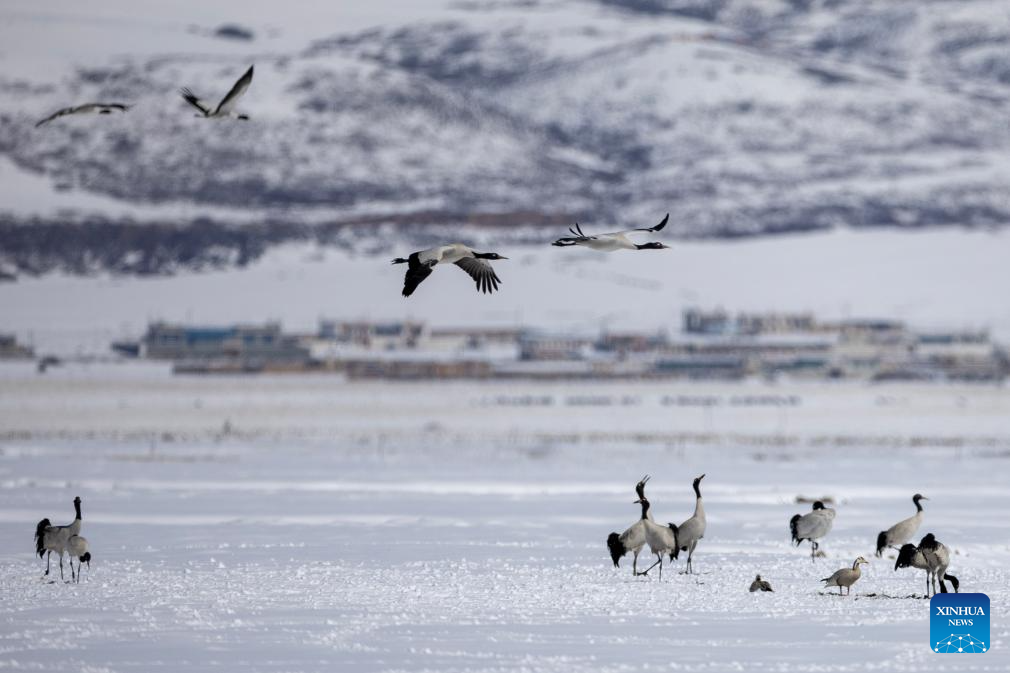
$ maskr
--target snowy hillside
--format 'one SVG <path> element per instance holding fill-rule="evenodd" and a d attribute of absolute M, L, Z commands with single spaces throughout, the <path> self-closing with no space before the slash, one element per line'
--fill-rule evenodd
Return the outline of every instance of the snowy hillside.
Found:
<path fill-rule="evenodd" d="M 417 3 L 382 0 L 363 8 L 252 4 L 248 40 L 215 38 L 214 28 L 240 18 L 187 1 L 134 20 L 132 3 L 111 3 L 86 20 L 72 3 L 57 3 L 42 13 L 31 3 L 4 3 L 0 35 L 11 47 L 0 53 L 0 255 L 8 273 L 104 269 L 141 274 L 246 263 L 280 241 L 314 239 L 340 245 L 347 224 L 366 232 L 387 221 L 418 240 L 427 238 L 425 225 L 485 224 L 500 236 L 546 239 L 567 222 L 650 224 L 670 210 L 672 234 L 683 237 L 748 235 L 847 226 L 1001 225 L 1010 220 L 1004 186 L 1010 175 L 1007 101 L 1010 96 L 1010 17 L 997 2 L 769 2 L 684 0 L 432 1 Z M 212 123 L 195 118 L 175 91 L 187 85 L 208 98 L 220 97 L 249 63 L 256 63 L 256 80 L 239 107 L 254 118 L 248 123 Z M 126 116 L 65 119 L 36 130 L 33 123 L 61 106 L 93 99 L 135 103 Z"/>

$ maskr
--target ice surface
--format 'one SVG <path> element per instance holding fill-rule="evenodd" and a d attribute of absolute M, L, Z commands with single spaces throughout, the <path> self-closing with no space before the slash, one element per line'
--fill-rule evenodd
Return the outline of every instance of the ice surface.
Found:
<path fill-rule="evenodd" d="M 570 403 L 587 392 L 583 385 L 511 384 L 347 384 L 334 377 L 180 378 L 146 367 L 69 367 L 39 379 L 28 367 L 5 366 L 0 383 L 0 536 L 8 542 L 0 560 L 0 667 L 11 670 L 192 671 L 566 671 L 687 670 L 827 671 L 1004 670 L 1007 630 L 994 618 L 992 652 L 967 659 L 932 654 L 921 571 L 892 571 L 893 559 L 872 557 L 876 532 L 911 513 L 911 493 L 927 494 L 925 526 L 953 549 L 952 571 L 966 590 L 988 593 L 996 616 L 1010 608 L 1010 524 L 999 513 L 1008 502 L 1008 399 L 1004 389 L 980 387 L 818 385 L 593 385 L 592 393 L 618 401 L 604 409 Z M 631 578 L 629 557 L 613 570 L 603 540 L 636 520 L 632 484 L 646 472 L 657 519 L 681 521 L 693 511 L 692 478 L 701 472 L 710 527 L 695 556 L 698 576 L 679 575 L 684 559 L 663 577 Z M 44 582 L 29 539 L 37 519 L 70 520 L 73 495 L 83 497 L 84 529 L 94 553 L 92 572 L 80 586 Z M 836 498 L 838 517 L 818 562 L 788 544 L 788 517 L 810 507 L 793 502 L 797 495 Z M 873 560 L 849 599 L 824 594 L 818 581 L 860 554 Z M 788 408 L 733 406 L 733 397 L 747 394 L 797 395 L 801 402 Z M 719 401 L 708 410 L 660 403 L 663 396 L 702 395 Z M 553 398 L 547 410 L 506 404 L 520 393 Z M 771 581 L 774 594 L 749 594 L 747 589 L 756 572 Z"/>

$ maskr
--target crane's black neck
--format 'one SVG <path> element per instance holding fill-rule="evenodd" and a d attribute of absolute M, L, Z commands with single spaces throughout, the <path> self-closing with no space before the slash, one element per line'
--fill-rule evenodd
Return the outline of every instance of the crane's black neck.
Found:
<path fill-rule="evenodd" d="M 914 503 L 918 512 L 923 512 L 923 508 L 920 502 L 920 498 L 916 497 L 912 499 Z"/>
<path fill-rule="evenodd" d="M 74 501 L 76 516 L 76 520 L 82 520 L 81 507 L 81 503 L 79 499 Z"/>
<path fill-rule="evenodd" d="M 641 501 L 641 519 L 645 521 L 648 517 L 648 511 L 650 507 L 650 504 L 648 500 L 642 497 Z"/>
<path fill-rule="evenodd" d="M 695 480 L 693 484 L 693 488 L 696 494 L 696 499 L 700 499 L 703 497 L 702 496 L 700 492 L 700 480 Z"/>

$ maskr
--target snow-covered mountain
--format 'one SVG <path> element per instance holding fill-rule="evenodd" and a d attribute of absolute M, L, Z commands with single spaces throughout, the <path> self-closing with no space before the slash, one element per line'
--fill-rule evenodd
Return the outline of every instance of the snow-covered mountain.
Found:
<path fill-rule="evenodd" d="M 314 10 L 301 4 L 253 3 L 244 40 L 214 37 L 215 15 L 186 0 L 173 15 L 134 19 L 134 5 L 116 2 L 96 17 L 84 17 L 68 2 L 41 16 L 20 0 L 0 9 L 0 36 L 19 37 L 0 56 L 0 267 L 10 274 L 54 269 L 158 273 L 180 268 L 242 264 L 277 242 L 315 238 L 330 244 L 376 247 L 381 224 L 394 224 L 413 239 L 428 240 L 461 223 L 488 226 L 498 239 L 548 240 L 574 218 L 590 226 L 652 224 L 670 210 L 672 235 L 684 237 L 740 236 L 852 226 L 998 226 L 1010 221 L 1007 102 L 1010 96 L 1010 14 L 1000 2 L 673 0 L 476 0 L 412 2 L 373 0 L 368 10 Z M 251 61 L 257 77 L 239 107 L 253 117 L 249 124 L 197 120 L 175 91 L 186 85 L 208 98 L 221 97 Z M 66 118 L 37 130 L 33 122 L 61 106 L 89 100 L 120 100 L 137 105 L 127 115 Z M 105 36 L 108 50 L 97 48 L 94 36 Z"/>

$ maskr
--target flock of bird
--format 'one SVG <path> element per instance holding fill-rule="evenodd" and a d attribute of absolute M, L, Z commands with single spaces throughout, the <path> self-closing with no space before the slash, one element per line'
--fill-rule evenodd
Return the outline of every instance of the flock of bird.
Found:
<path fill-rule="evenodd" d="M 408 298 L 439 264 L 455 264 L 474 280 L 477 291 L 487 294 L 498 290 L 501 280 L 489 262 L 509 259 L 499 254 L 479 252 L 462 243 L 452 243 L 414 252 L 404 258 L 395 258 L 392 264 L 407 264 L 402 295 Z M 637 244 L 628 236 L 641 232 L 660 232 L 670 219 L 668 213 L 660 223 L 652 227 L 638 228 L 591 235 L 585 234 L 578 223 L 568 229 L 572 236 L 558 238 L 552 245 L 560 247 L 579 246 L 602 252 L 612 252 L 620 250 L 649 250 L 670 248 L 664 244 L 656 241 Z M 199 111 L 198 118 L 249 120 L 249 115 L 238 113 L 235 109 L 238 100 L 251 86 L 255 67 L 251 65 L 216 106 L 201 99 L 188 88 L 181 88 L 180 94 L 184 100 Z M 127 112 L 133 105 L 122 103 L 96 103 L 92 102 L 60 109 L 36 123 L 36 129 L 64 116 L 92 114 L 107 115 Z"/>
<path fill-rule="evenodd" d="M 692 516 L 679 525 L 671 523 L 663 525 L 654 522 L 651 511 L 651 504 L 645 494 L 645 487 L 650 478 L 648 474 L 634 486 L 638 499 L 633 502 L 641 507 L 640 518 L 622 533 L 612 532 L 606 540 L 614 567 L 619 567 L 621 558 L 630 552 L 633 556 L 633 576 L 646 575 L 658 565 L 660 580 L 665 557 L 672 563 L 682 551 L 688 554 L 684 574 L 693 574 L 693 553 L 706 531 L 706 517 L 700 487 L 703 474 L 692 481 L 695 494 L 695 510 Z M 912 499 L 916 509 L 915 514 L 878 533 L 876 555 L 880 558 L 888 547 L 897 550 L 898 554 L 894 569 L 913 567 L 926 571 L 926 596 L 937 593 L 937 583 L 941 593 L 948 593 L 945 582 L 949 580 L 955 592 L 959 592 L 959 579 L 947 573 L 950 562 L 950 550 L 931 533 L 923 537 L 917 546 L 910 542 L 922 524 L 923 512 L 921 501 L 928 499 L 916 493 Z M 793 543 L 798 546 L 804 541 L 811 542 L 811 561 L 821 554 L 818 541 L 832 530 L 836 512 L 819 500 L 814 502 L 810 513 L 793 515 L 789 523 Z M 870 563 L 862 556 L 858 556 L 850 567 L 842 568 L 822 580 L 825 588 L 838 587 L 840 596 L 844 588 L 849 593 L 853 584 L 861 578 L 861 566 Z M 657 560 L 642 572 L 637 569 L 638 554 L 647 546 Z M 773 592 L 772 585 L 758 574 L 749 587 L 750 592 Z"/>
<path fill-rule="evenodd" d="M 694 479 L 692 485 L 695 495 L 694 513 L 679 525 L 671 523 L 664 525 L 655 522 L 645 488 L 651 476 L 645 475 L 635 486 L 636 504 L 640 506 L 640 518 L 622 533 L 611 532 L 606 541 L 614 566 L 619 567 L 621 558 L 630 552 L 633 556 L 633 576 L 644 576 L 658 566 L 661 581 L 665 557 L 672 563 L 683 552 L 687 553 L 685 575 L 694 573 L 693 556 L 700 540 L 704 538 L 707 526 L 706 514 L 700 487 L 705 473 Z M 921 501 L 928 499 L 916 493 L 912 499 L 916 509 L 915 514 L 878 533 L 876 548 L 877 558 L 888 548 L 897 550 L 898 554 L 894 569 L 912 567 L 926 571 L 926 596 L 936 593 L 938 583 L 941 593 L 947 593 L 946 580 L 958 593 L 960 584 L 956 577 L 947 573 L 950 562 L 950 550 L 930 532 L 915 546 L 910 541 L 921 526 L 923 515 Z M 69 525 L 53 526 L 47 517 L 35 525 L 35 548 L 39 559 L 46 555 L 46 569 L 42 577 L 49 576 L 53 552 L 59 556 L 60 576 L 64 581 L 63 557 L 68 554 L 72 581 L 80 581 L 82 563 L 90 566 L 91 556 L 87 539 L 80 535 L 82 523 L 81 497 L 74 497 L 75 518 Z M 836 512 L 818 499 L 807 514 L 793 516 L 789 523 L 793 543 L 798 546 L 804 541 L 811 542 L 811 561 L 820 553 L 818 541 L 831 531 Z M 853 584 L 861 578 L 860 566 L 869 562 L 860 555 L 849 568 L 842 568 L 822 580 L 825 588 L 838 587 L 840 596 L 843 588 L 849 593 Z M 637 569 L 638 554 L 647 546 L 657 560 L 642 572 Z M 750 586 L 750 591 L 774 591 L 769 583 L 758 574 Z M 79 562 L 75 573 L 73 562 L 75 557 Z"/>
<path fill-rule="evenodd" d="M 180 93 L 184 100 L 199 110 L 198 117 L 211 118 L 230 118 L 240 120 L 249 120 L 248 115 L 236 113 L 234 109 L 239 98 L 244 94 L 251 84 L 253 78 L 254 66 L 250 66 L 218 104 L 213 107 L 208 103 L 201 100 L 187 88 L 180 89 Z M 46 117 L 35 124 L 36 128 L 43 126 L 59 118 L 71 115 L 94 114 L 107 115 L 126 112 L 133 106 L 129 104 L 117 103 L 89 103 L 63 108 Z"/>
<path fill-rule="evenodd" d="M 414 252 L 406 258 L 395 258 L 392 264 L 408 264 L 402 295 L 407 297 L 413 294 L 419 284 L 428 277 L 439 264 L 455 264 L 468 274 L 475 281 L 477 290 L 484 293 L 493 293 L 501 282 L 489 261 L 509 259 L 494 252 L 478 252 L 461 243 L 453 243 Z M 557 239 L 552 245 L 560 247 L 582 246 L 600 252 L 612 252 L 620 250 L 637 250 L 664 249 L 670 247 L 660 242 L 634 243 L 628 236 L 637 232 L 659 232 L 665 227 L 669 219 L 668 213 L 660 223 L 652 227 L 632 229 L 592 235 L 585 234 L 578 223 L 568 229 L 572 236 Z"/>
<path fill-rule="evenodd" d="M 633 572 L 635 576 L 646 575 L 658 565 L 661 580 L 665 556 L 672 563 L 682 551 L 687 553 L 685 573 L 693 573 L 693 555 L 706 530 L 706 517 L 700 487 L 704 474 L 693 480 L 696 501 L 694 514 L 679 525 L 655 523 L 644 490 L 650 476 L 645 477 L 634 486 L 641 510 L 640 518 L 621 534 L 610 533 L 607 543 L 615 568 L 628 552 L 633 553 Z M 942 593 L 947 593 L 944 581 L 950 581 L 956 592 L 959 587 L 958 579 L 946 572 L 950 562 L 950 551 L 930 533 L 914 546 L 910 541 L 921 525 L 925 497 L 917 493 L 913 498 L 917 513 L 878 534 L 876 554 L 879 558 L 888 547 L 899 550 L 895 568 L 912 567 L 927 571 L 927 596 L 931 587 L 934 594 L 938 582 Z M 452 243 L 414 252 L 407 257 L 394 259 L 393 264 L 407 264 L 402 295 L 407 298 L 440 264 L 455 264 L 472 278 L 478 291 L 487 294 L 498 290 L 501 280 L 489 262 L 509 259 L 495 252 L 478 252 L 463 243 Z M 87 540 L 81 536 L 81 499 L 74 499 L 76 518 L 67 526 L 52 526 L 48 518 L 39 522 L 35 533 L 36 551 L 40 558 L 47 553 L 45 577 L 49 575 L 51 554 L 58 553 L 63 580 L 63 555 L 69 555 L 72 579 L 79 582 L 81 563 L 91 564 Z M 663 230 L 669 219 L 669 213 L 656 226 L 589 235 L 577 223 L 569 229 L 570 235 L 552 242 L 557 247 L 582 247 L 601 252 L 662 249 L 670 247 L 660 242 L 634 243 L 630 236 L 640 232 L 654 233 Z M 236 103 L 252 84 L 254 67 L 250 66 L 216 106 L 201 99 L 188 88 L 179 90 L 183 99 L 199 111 L 198 118 L 248 120 L 250 116 L 236 112 Z M 792 540 L 797 546 L 804 541 L 810 541 L 812 561 L 819 555 L 819 541 L 832 530 L 836 512 L 817 500 L 808 514 L 796 514 L 790 521 Z M 87 103 L 58 110 L 35 124 L 40 127 L 67 115 L 126 113 L 132 105 L 121 103 Z M 849 568 L 842 568 L 823 580 L 825 586 L 848 590 L 861 577 L 860 566 L 869 563 L 860 555 Z M 638 556 L 646 545 L 657 560 L 643 572 L 637 569 Z M 758 574 L 749 591 L 772 591 L 771 585 Z M 73 566 L 73 558 L 78 558 L 77 572 Z"/>

